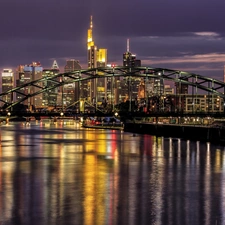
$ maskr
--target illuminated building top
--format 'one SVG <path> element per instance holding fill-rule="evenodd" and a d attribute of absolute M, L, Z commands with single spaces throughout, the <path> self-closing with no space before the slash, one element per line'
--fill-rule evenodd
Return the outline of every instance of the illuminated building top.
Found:
<path fill-rule="evenodd" d="M 88 68 L 105 67 L 106 67 L 107 63 L 107 49 L 102 48 L 98 49 L 94 42 L 93 37 L 92 28 L 93 30 L 93 18 L 91 15 L 90 20 L 90 26 L 87 33 L 87 42 L 88 60 Z"/>
<path fill-rule="evenodd" d="M 92 33 L 93 24 L 92 19 L 92 15 L 90 18 L 90 28 L 88 29 L 87 40 L 87 45 L 88 51 L 93 45 L 94 47 L 94 43 Z"/>
<path fill-rule="evenodd" d="M 58 69 L 59 71 L 59 67 L 56 60 L 54 60 L 51 68 L 54 69 Z"/>

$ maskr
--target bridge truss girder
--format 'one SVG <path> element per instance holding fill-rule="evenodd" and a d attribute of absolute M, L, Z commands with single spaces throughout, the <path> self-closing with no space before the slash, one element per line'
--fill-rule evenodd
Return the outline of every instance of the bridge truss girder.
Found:
<path fill-rule="evenodd" d="M 0 102 L 1 101 L 9 105 L 5 108 L 8 109 L 28 99 L 37 95 L 67 84 L 79 82 L 82 83 L 82 82 L 99 78 L 106 78 L 127 77 L 131 78 L 135 77 L 145 79 L 161 79 L 174 82 L 180 84 L 185 84 L 194 88 L 195 95 L 197 94 L 199 89 L 204 91 L 210 94 L 219 96 L 225 100 L 225 83 L 216 79 L 210 77 L 206 77 L 201 75 L 181 71 L 162 68 L 140 67 L 100 67 L 84 70 L 77 70 L 72 72 L 66 73 L 60 73 L 56 75 L 50 77 L 46 77 L 26 83 L 18 87 L 16 87 L 6 92 L 0 94 L 0 96 L 4 96 L 13 93 L 18 93 L 24 96 L 15 102 L 9 104 L 0 98 Z M 34 93 L 30 93 L 26 94 L 23 92 L 24 88 L 30 88 L 33 87 L 40 89 Z M 52 84 L 47 86 L 39 85 L 47 82 Z"/>

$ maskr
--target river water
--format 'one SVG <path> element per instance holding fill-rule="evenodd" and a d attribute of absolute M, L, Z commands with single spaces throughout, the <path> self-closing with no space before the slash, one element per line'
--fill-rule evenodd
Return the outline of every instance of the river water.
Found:
<path fill-rule="evenodd" d="M 214 225 L 225 224 L 225 151 L 223 146 L 212 145 L 208 143 L 194 142 L 175 139 L 136 134 L 121 131 L 84 129 L 76 121 L 59 121 L 54 124 L 47 120 L 39 122 L 32 121 L 30 125 L 19 122 L 0 126 L 1 141 L 0 152 L 0 225 L 68 225 L 73 224 L 84 225 L 112 225 L 116 224 L 127 225 L 137 224 L 172 225 Z"/>

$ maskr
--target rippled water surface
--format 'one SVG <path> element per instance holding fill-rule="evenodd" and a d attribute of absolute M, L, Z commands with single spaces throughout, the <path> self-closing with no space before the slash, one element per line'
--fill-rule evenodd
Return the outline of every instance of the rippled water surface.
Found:
<path fill-rule="evenodd" d="M 1 141 L 0 152 L 0 225 L 60 225 L 81 224 L 90 225 L 117 224 L 128 225 L 132 224 L 179 225 L 214 225 L 225 224 L 225 158 L 224 147 L 205 143 L 158 137 L 147 135 L 136 135 L 119 131 L 86 129 L 82 128 L 79 123 L 72 121 L 53 123 L 49 121 L 33 122 L 28 125 L 21 123 L 14 123 L 0 126 Z"/>

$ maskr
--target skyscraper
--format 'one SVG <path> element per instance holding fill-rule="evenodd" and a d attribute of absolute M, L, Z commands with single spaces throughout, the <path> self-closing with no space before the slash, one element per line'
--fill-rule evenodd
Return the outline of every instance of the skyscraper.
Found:
<path fill-rule="evenodd" d="M 98 49 L 94 42 L 93 37 L 93 18 L 91 15 L 90 22 L 90 26 L 87 33 L 87 42 L 88 62 L 88 68 L 106 67 L 107 63 L 107 49 L 103 49 L 103 48 Z M 86 83 L 84 88 L 87 92 L 86 93 L 87 99 L 94 105 L 98 105 L 102 104 L 102 98 L 106 98 L 107 80 L 106 78 L 98 78 Z"/>
<path fill-rule="evenodd" d="M 8 91 L 12 89 L 14 85 L 14 75 L 12 69 L 4 69 L 2 73 L 2 92 L 4 92 Z M 2 96 L 2 100 L 8 103 L 11 103 L 13 100 L 13 96 L 11 92 L 10 94 L 8 94 L 4 96 Z"/>
<path fill-rule="evenodd" d="M 88 60 L 88 68 L 105 67 L 106 67 L 107 63 L 107 49 L 102 48 L 98 49 L 94 42 L 93 37 L 93 20 L 92 22 L 93 17 L 91 15 L 90 22 L 90 26 L 87 33 L 87 42 Z"/>
<path fill-rule="evenodd" d="M 121 89 L 121 93 L 122 98 L 125 101 L 129 99 L 129 101 L 136 101 L 141 96 L 138 96 L 139 88 L 140 83 L 142 82 L 140 78 L 134 78 L 130 79 L 128 76 L 124 81 L 121 82 L 124 88 Z M 137 60 L 136 57 L 136 55 L 130 52 L 130 43 L 128 38 L 127 41 L 127 49 L 125 53 L 123 53 L 123 66 L 126 67 L 140 67 L 141 65 L 141 60 Z M 127 96 L 127 92 L 128 94 L 130 96 Z"/>
<path fill-rule="evenodd" d="M 51 108 L 56 107 L 60 96 L 59 93 L 60 92 L 59 90 L 60 88 L 59 87 L 47 91 L 43 93 L 42 106 L 46 108 L 49 107 Z M 53 77 L 59 73 L 59 67 L 56 61 L 55 59 L 52 65 L 51 69 L 43 69 L 42 78 L 47 77 L 45 78 Z M 53 86 L 53 83 L 50 81 L 46 81 L 48 80 L 44 81 L 43 82 L 43 86 L 46 87 L 46 86 L 49 87 Z"/>
<path fill-rule="evenodd" d="M 59 67 L 58 64 L 56 60 L 54 60 L 52 65 L 51 69 L 55 69 L 59 71 Z"/>
<path fill-rule="evenodd" d="M 79 94 L 80 89 L 77 82 L 76 83 L 72 83 L 65 85 L 64 86 L 62 91 L 63 91 L 63 98 L 62 100 L 65 107 L 65 105 L 67 106 L 72 104 L 77 101 L 78 101 L 80 93 Z M 72 59 L 66 61 L 66 66 L 65 64 L 64 71 L 65 73 L 70 72 L 72 72 L 76 70 L 81 70 L 81 67 L 78 60 Z M 68 77 L 67 79 L 69 79 Z"/>
<path fill-rule="evenodd" d="M 81 70 L 81 67 L 79 61 L 74 59 L 69 59 L 71 60 L 67 60 L 66 63 L 65 68 L 64 66 L 64 70 L 65 74 L 67 72 L 71 72 L 77 70 Z"/>
<path fill-rule="evenodd" d="M 128 38 L 127 40 L 127 50 L 123 55 L 123 66 L 130 67 L 140 67 L 141 65 L 141 60 L 136 59 L 136 55 L 131 53 L 130 51 L 129 40 Z"/>
<path fill-rule="evenodd" d="M 42 78 L 42 74 L 43 68 L 40 63 L 41 62 L 33 62 L 30 64 L 26 65 L 22 65 L 18 66 L 17 73 L 17 80 L 16 82 L 17 86 L 20 86 L 24 84 L 28 83 L 32 81 L 37 80 Z M 24 106 L 25 105 L 27 105 L 30 110 L 35 110 L 33 109 L 38 108 L 42 107 L 42 99 L 43 95 L 41 94 L 40 94 L 23 101 Z M 19 93 L 17 93 L 16 99 L 18 100 L 25 96 L 23 95 L 31 94 L 31 95 L 40 90 L 40 88 L 43 85 L 41 81 L 40 83 L 36 83 L 37 86 L 39 86 L 39 87 L 31 86 L 24 87 L 24 88 L 20 90 L 21 94 Z"/>

